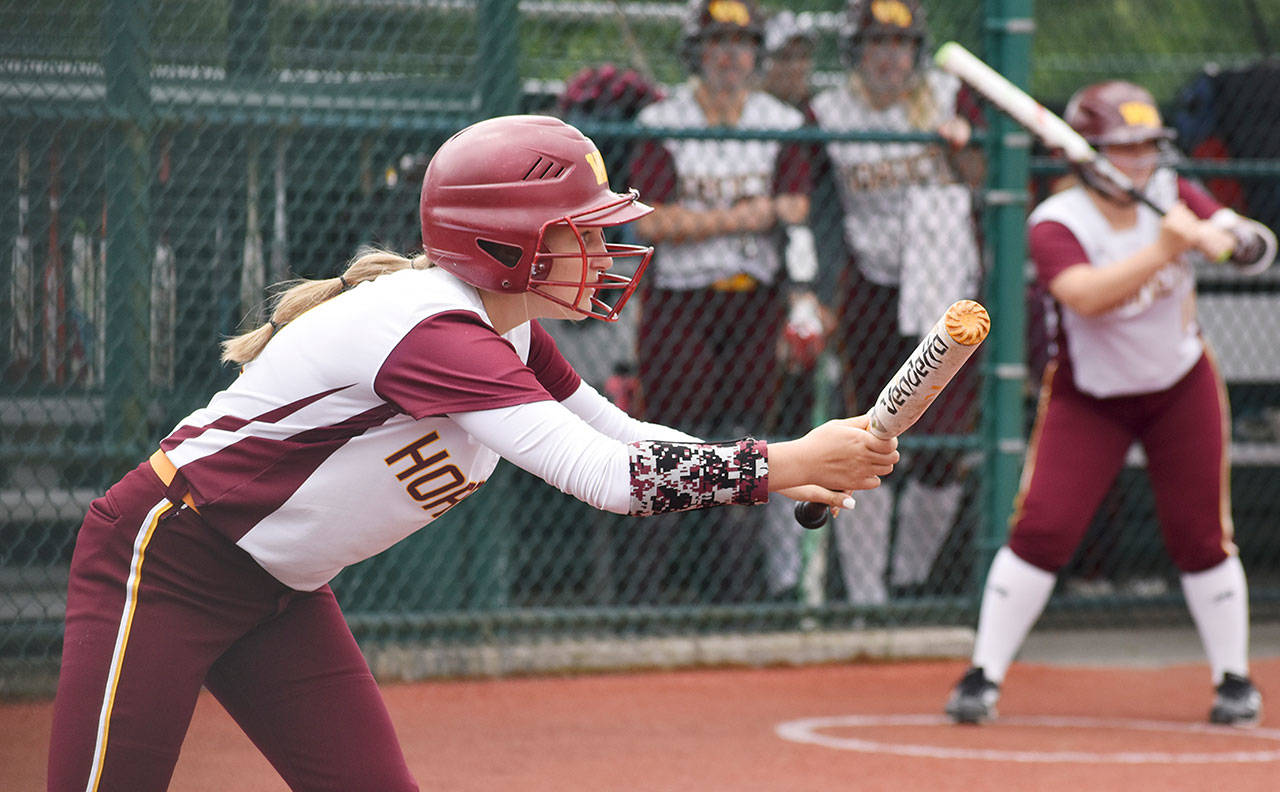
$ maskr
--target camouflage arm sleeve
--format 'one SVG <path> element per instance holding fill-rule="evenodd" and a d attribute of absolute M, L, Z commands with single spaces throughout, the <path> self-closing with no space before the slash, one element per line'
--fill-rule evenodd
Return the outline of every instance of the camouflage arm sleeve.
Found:
<path fill-rule="evenodd" d="M 688 443 L 653 441 L 642 441 L 629 444 L 629 459 L 631 486 L 630 515 L 649 515 L 690 510 L 728 504 L 756 504 L 768 501 L 768 467 L 766 442 L 747 437 L 740 440 L 722 443 Z"/>

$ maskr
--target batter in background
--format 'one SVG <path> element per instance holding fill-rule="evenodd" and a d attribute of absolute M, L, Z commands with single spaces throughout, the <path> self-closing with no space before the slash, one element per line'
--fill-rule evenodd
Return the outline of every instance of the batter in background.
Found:
<path fill-rule="evenodd" d="M 1220 206 L 1205 191 L 1161 165 L 1161 143 L 1175 136 L 1162 122 L 1153 97 L 1146 89 L 1128 82 L 1112 81 L 1087 86 L 1071 97 L 1064 119 L 1157 205 L 1171 207 L 1163 217 L 1086 167 L 1077 170 L 1079 182 L 1039 204 L 1028 220 L 1029 250 L 1039 282 L 1054 300 L 1058 317 L 1057 354 L 1044 371 L 1038 411 L 1012 516 L 1010 540 L 997 553 L 986 580 L 971 668 L 953 690 L 944 710 L 958 723 L 979 723 L 995 717 L 1000 687 L 1015 655 L 1049 599 L 1059 570 L 1070 560 L 1135 441 L 1143 447 L 1165 549 L 1181 575 L 1182 589 L 1208 658 L 1215 695 L 1208 719 L 1213 723 L 1242 726 L 1258 723 L 1262 698 L 1248 676 L 1248 594 L 1245 573 L 1234 542 L 1229 483 L 1229 410 L 1225 385 L 1196 320 L 1196 288 L 1191 256 L 1196 253 L 1255 274 L 1268 267 L 1276 256 L 1276 236 L 1264 226 Z"/>
<path fill-rule="evenodd" d="M 600 151 L 574 127 L 547 116 L 509 116 L 473 124 L 444 142 L 427 166 L 419 203 L 423 248 L 411 258 L 380 250 L 364 251 L 336 278 L 294 282 L 276 298 L 270 321 L 225 343 L 223 359 L 244 367 L 238 378 L 174 428 L 151 457 L 93 502 L 78 535 L 70 570 L 64 646 L 49 754 L 50 791 L 151 792 L 167 788 L 202 685 L 210 691 L 294 790 L 344 792 L 416 790 L 380 693 L 328 583 L 343 569 L 382 551 L 453 509 L 488 479 L 501 456 L 600 510 L 641 515 L 766 501 L 771 491 L 840 506 L 852 491 L 876 486 L 897 461 L 896 442 L 873 438 L 863 417 L 830 422 L 795 441 L 704 443 L 678 430 L 634 420 L 581 380 L 539 323 L 539 319 L 615 319 L 652 255 L 652 248 L 605 243 L 605 230 L 649 214 L 635 192 L 613 192 Z M 622 256 L 638 260 L 632 277 L 608 272 Z"/>
<path fill-rule="evenodd" d="M 971 135 L 971 123 L 956 112 L 960 81 L 929 66 L 928 29 L 923 9 L 916 0 L 851 0 L 845 10 L 838 39 L 849 70 L 847 82 L 816 95 L 811 106 L 821 128 L 830 132 L 871 131 L 940 134 L 947 143 L 834 141 L 825 146 L 843 213 L 843 234 L 850 259 L 838 277 L 835 302 L 837 358 L 849 367 L 841 374 L 847 411 L 864 412 L 939 315 L 956 299 L 976 297 L 980 284 L 979 250 L 972 210 L 972 185 L 982 182 L 980 154 L 965 147 Z M 939 550 L 955 522 L 962 498 L 962 455 L 957 449 L 917 450 L 906 457 L 897 488 L 886 487 L 859 499 L 856 511 L 836 517 L 835 536 L 849 598 L 854 602 L 875 603 L 886 601 L 891 587 L 915 587 L 926 581 Z M 915 428 L 916 435 L 962 435 L 973 431 L 977 399 L 974 375 L 979 366 L 965 366 Z M 889 535 L 897 497 L 896 537 Z"/>

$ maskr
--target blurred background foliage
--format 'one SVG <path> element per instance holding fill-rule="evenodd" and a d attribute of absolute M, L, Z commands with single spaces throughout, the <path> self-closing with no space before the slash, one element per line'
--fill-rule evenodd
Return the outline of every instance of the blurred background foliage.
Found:
<path fill-rule="evenodd" d="M 328 73 L 331 79 L 359 79 L 360 72 L 383 81 L 405 78 L 452 84 L 469 76 L 476 42 L 468 32 L 486 4 L 461 0 L 211 0 L 154 0 L 152 39 L 155 62 L 221 69 L 237 48 L 269 34 L 269 60 L 262 64 L 269 71 Z M 1212 63 L 1228 69 L 1273 54 L 1280 39 L 1280 3 L 1270 0 L 1039 0 L 1034 4 L 1035 26 L 1032 89 L 1047 104 L 1062 104 L 1077 86 L 1106 77 L 1123 76 L 1149 86 L 1161 101 L 1170 101 L 1188 76 Z M 521 76 L 525 80 L 564 80 L 588 62 L 621 61 L 647 72 L 664 84 L 679 81 L 684 76 L 677 56 L 683 4 L 666 2 L 580 2 L 576 0 L 526 0 L 520 4 L 519 44 Z M 43 58 L 56 51 L 62 59 L 98 58 L 101 0 L 26 0 L 0 4 L 0 51 L 8 58 Z M 930 3 L 930 22 L 935 43 L 953 38 L 980 52 L 983 2 Z M 820 74 L 841 71 L 833 28 L 843 0 L 813 0 L 798 3 L 762 2 L 764 8 L 815 12 L 822 33 L 816 60 Z M 228 19 L 258 17 L 263 26 L 228 33 Z"/>

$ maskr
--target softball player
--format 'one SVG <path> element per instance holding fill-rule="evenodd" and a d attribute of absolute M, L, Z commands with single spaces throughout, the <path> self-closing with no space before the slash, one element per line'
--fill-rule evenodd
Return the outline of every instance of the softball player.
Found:
<path fill-rule="evenodd" d="M 775 348 L 784 331 L 788 309 L 788 280 L 813 279 L 812 234 L 807 226 L 809 169 L 803 146 L 729 137 L 643 140 L 632 160 L 631 180 L 653 204 L 655 211 L 635 224 L 637 236 L 656 246 L 652 273 L 643 293 L 637 339 L 640 410 L 646 418 L 702 434 L 736 434 L 745 425 L 773 430 L 782 371 Z M 762 15 L 750 0 L 690 0 L 684 25 L 681 56 L 691 78 L 663 100 L 641 110 L 639 124 L 662 128 L 699 129 L 791 130 L 803 125 L 802 113 L 754 87 L 763 35 Z M 727 511 L 705 519 L 677 519 L 670 522 L 700 523 L 727 576 L 705 579 L 706 596 L 721 602 L 749 601 L 762 595 L 751 573 L 759 553 L 758 534 L 763 514 Z M 659 525 L 653 553 L 663 557 L 675 550 L 660 544 L 670 528 Z M 797 256 L 806 240 L 810 254 L 805 265 Z M 782 246 L 783 237 L 801 240 L 799 247 Z"/>
<path fill-rule="evenodd" d="M 1196 186 L 1159 166 L 1159 142 L 1174 137 L 1163 125 L 1150 92 L 1128 82 L 1106 82 L 1082 88 L 1069 102 L 1064 119 L 1159 205 L 1172 207 L 1164 217 L 1120 191 L 1089 169 L 1079 171 L 1080 183 L 1047 199 L 1029 217 L 1029 247 L 1039 280 L 1055 301 L 1059 317 L 1058 354 L 1045 370 L 1039 408 L 1006 546 L 1000 549 L 988 574 L 971 668 L 957 685 L 944 710 L 955 722 L 976 723 L 995 717 L 999 687 L 1014 656 L 1048 600 L 1058 572 L 1070 559 L 1135 440 L 1143 446 L 1166 550 L 1181 573 L 1182 589 L 1206 651 L 1216 692 L 1209 719 L 1219 724 L 1250 725 L 1259 719 L 1262 698 L 1248 677 L 1248 597 L 1244 571 L 1233 543 L 1227 456 L 1229 413 L 1224 382 L 1196 324 L 1194 272 L 1187 255 L 1195 250 L 1212 259 L 1229 258 L 1245 271 L 1260 272 L 1275 258 L 1275 237 L 1267 228 L 1221 207 Z"/>
<path fill-rule="evenodd" d="M 808 165 L 801 146 L 784 146 L 775 141 L 727 139 L 660 139 L 643 143 L 632 162 L 632 181 L 654 205 L 656 211 L 636 224 L 637 235 L 658 246 L 651 281 L 645 290 L 639 338 L 641 391 L 646 416 L 676 425 L 694 426 L 711 416 L 756 426 L 764 420 L 773 399 L 747 398 L 759 391 L 752 383 L 775 383 L 778 373 L 774 351 L 786 315 L 783 263 L 775 230 L 804 223 L 808 210 Z M 682 53 L 692 78 L 669 97 L 642 110 L 637 119 L 641 125 L 666 128 L 796 129 L 804 123 L 802 113 L 752 86 L 764 29 L 756 4 L 737 0 L 692 0 L 685 26 Z M 677 341 L 685 355 L 672 361 Z"/>
<path fill-rule="evenodd" d="M 820 127 L 830 131 L 938 132 L 951 146 L 911 142 L 834 141 L 826 146 L 843 212 L 843 233 L 850 260 L 841 275 L 836 304 L 838 357 L 847 365 L 843 380 L 847 405 L 868 405 L 940 314 L 955 300 L 974 296 L 978 287 L 979 254 L 972 214 L 971 191 L 961 166 L 971 166 L 975 152 L 963 150 L 970 136 L 970 124 L 957 113 L 958 79 L 928 66 L 927 24 L 922 6 L 914 0 L 849 1 L 842 19 L 838 41 L 849 71 L 847 82 L 816 95 L 811 104 Z M 849 596 L 856 602 L 881 602 L 889 597 L 886 581 L 900 587 L 923 584 L 960 507 L 963 489 L 957 475 L 960 460 L 955 452 L 929 451 L 917 453 L 903 470 L 894 557 L 888 558 L 894 494 L 888 487 L 860 499 L 857 511 L 836 519 L 834 534 L 843 559 L 859 559 L 842 567 Z M 952 384 L 916 428 L 925 434 L 960 434 L 972 431 L 975 386 L 970 382 Z M 958 376 L 966 381 L 975 368 L 966 366 Z M 855 354 L 862 349 L 877 349 L 875 357 Z"/>
<path fill-rule="evenodd" d="M 652 249 L 605 244 L 602 231 L 649 213 L 634 193 L 612 192 L 597 147 L 573 127 L 548 117 L 510 116 L 474 124 L 445 142 L 426 169 L 420 204 L 424 253 L 412 259 L 378 251 L 362 254 L 337 278 L 299 283 L 279 297 L 270 322 L 225 344 L 224 359 L 244 365 L 238 380 L 176 426 L 152 456 L 93 503 L 78 536 L 71 568 L 62 672 L 55 708 L 48 777 L 51 790 L 161 790 L 167 786 L 201 685 L 208 687 L 294 790 L 416 790 L 373 679 L 327 584 L 341 569 L 381 551 L 457 505 L 486 480 L 502 456 L 598 508 L 637 515 L 764 501 L 771 490 L 838 505 L 855 489 L 874 487 L 898 459 L 893 443 L 872 438 L 861 418 L 831 422 L 794 441 L 703 443 L 675 430 L 632 420 L 579 380 L 536 320 L 542 318 L 615 318 L 637 280 L 608 273 L 615 257 L 634 256 L 642 273 Z M 613 306 L 595 296 L 602 288 L 620 291 Z"/>

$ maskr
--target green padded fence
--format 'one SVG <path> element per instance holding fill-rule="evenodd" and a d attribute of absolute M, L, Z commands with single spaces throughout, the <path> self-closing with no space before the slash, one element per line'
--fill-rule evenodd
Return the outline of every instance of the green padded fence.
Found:
<path fill-rule="evenodd" d="M 613 63 L 669 96 L 688 76 L 679 56 L 684 3 L 498 0 L 0 0 L 0 551 L 0 692 L 22 668 L 57 663 L 66 575 L 77 527 L 90 500 L 146 456 L 173 425 L 235 376 L 218 362 L 218 341 L 260 318 L 268 285 L 290 277 L 331 277 L 362 244 L 408 251 L 418 244 L 417 189 L 427 159 L 444 138 L 473 120 L 510 112 L 566 113 L 597 141 L 619 189 L 637 177 L 633 156 L 653 140 L 775 140 L 804 151 L 838 141 L 874 147 L 941 142 L 931 133 L 646 129 L 615 106 L 570 101 L 565 92 L 584 67 Z M 390 550 L 343 573 L 333 584 L 360 640 L 445 648 L 521 640 L 723 634 L 859 625 L 970 626 L 987 561 L 1002 541 L 1018 480 L 1045 337 L 1025 263 L 1024 216 L 1062 167 L 1006 117 L 977 105 L 976 153 L 985 173 L 972 191 L 974 215 L 919 212 L 920 232 L 960 239 L 974 223 L 981 264 L 973 294 L 991 310 L 995 332 L 954 389 L 960 397 L 946 427 L 903 437 L 904 467 L 837 527 L 802 536 L 783 509 L 729 509 L 642 521 L 599 513 L 505 464 L 470 502 Z M 1180 133 L 1183 172 L 1201 178 L 1220 200 L 1280 229 L 1280 12 L 1270 3 L 1183 0 L 1168 14 L 1118 0 L 928 2 L 932 44 L 956 38 L 1056 110 L 1086 82 L 1113 76 L 1147 83 Z M 892 370 L 902 352 L 873 331 L 857 350 L 833 342 L 812 368 L 777 358 L 756 388 L 695 393 L 660 376 L 637 392 L 638 346 L 659 300 L 644 291 L 615 327 L 596 323 L 549 328 L 584 378 L 614 399 L 708 437 L 794 435 L 818 420 L 865 408 L 872 382 L 855 382 L 848 360 L 883 358 Z M 1249 281 L 1207 264 L 1200 272 L 1201 321 L 1223 364 L 1234 409 L 1231 479 L 1236 531 L 1258 613 L 1280 598 L 1280 268 Z M 1134 454 L 1062 580 L 1054 611 L 1095 625 L 1123 621 L 1136 609 L 1179 605 L 1175 572 L 1163 554 L 1140 458 Z M 869 291 L 850 290 L 840 201 L 829 175 L 814 167 L 809 221 L 820 243 L 819 293 L 850 339 L 854 322 L 891 311 Z M 846 80 L 836 41 L 842 3 L 816 1 L 766 5 L 805 13 L 817 33 L 814 85 L 827 89 Z M 771 358 L 779 347 L 765 318 L 773 302 L 719 341 Z M 645 358 L 675 371 L 695 371 L 686 336 Z M 912 531 L 922 520 L 943 525 L 928 541 Z M 913 512 L 906 502 L 936 503 L 936 515 Z M 697 418 L 678 405 L 711 399 Z"/>

